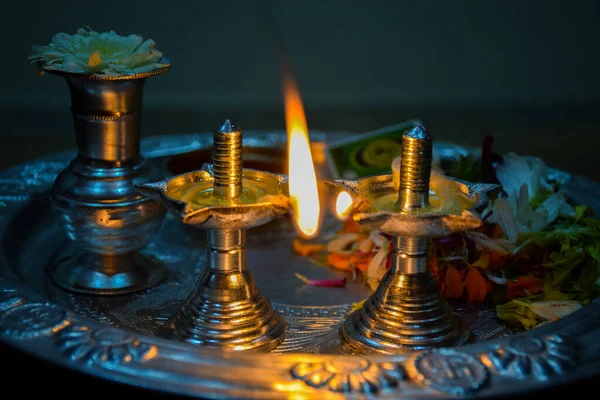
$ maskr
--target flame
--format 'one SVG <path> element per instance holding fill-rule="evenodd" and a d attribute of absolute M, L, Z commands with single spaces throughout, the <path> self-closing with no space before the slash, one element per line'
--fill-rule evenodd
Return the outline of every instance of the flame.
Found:
<path fill-rule="evenodd" d="M 306 120 L 302 103 L 296 83 L 290 76 L 284 74 L 283 84 L 286 124 L 288 139 L 288 156 L 289 192 L 295 227 L 304 238 L 312 238 L 318 234 L 320 223 L 320 203 L 316 175 L 311 150 Z"/>
<path fill-rule="evenodd" d="M 335 208 L 336 216 L 341 219 L 345 217 L 351 206 L 353 202 L 353 200 L 349 193 L 345 192 L 346 191 L 341 191 L 338 195 L 336 199 Z"/>

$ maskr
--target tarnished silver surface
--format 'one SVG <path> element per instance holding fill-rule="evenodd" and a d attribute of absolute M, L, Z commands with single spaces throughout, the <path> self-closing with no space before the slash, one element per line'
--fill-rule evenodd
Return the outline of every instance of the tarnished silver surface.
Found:
<path fill-rule="evenodd" d="M 78 154 L 57 177 L 50 193 L 53 204 L 57 211 L 66 236 L 71 240 L 71 244 L 82 250 L 74 255 L 69 248 L 55 256 L 54 279 L 61 287 L 75 292 L 102 295 L 115 295 L 148 289 L 164 279 L 167 273 L 165 265 L 153 262 L 136 252 L 148 244 L 161 225 L 165 212 L 164 208 L 160 203 L 145 197 L 135 190 L 134 185 L 154 178 L 151 166 L 140 154 L 140 126 L 145 78 L 167 71 L 164 69 L 150 73 L 126 77 L 100 79 L 94 76 L 55 72 L 65 78 L 70 90 L 71 106 Z"/>
<path fill-rule="evenodd" d="M 366 392 L 377 398 L 443 398 L 467 395 L 471 398 L 523 394 L 572 382 L 600 374 L 600 304 L 597 300 L 572 315 L 528 332 L 514 332 L 498 322 L 493 311 L 483 305 L 452 303 L 454 310 L 470 325 L 474 338 L 473 343 L 443 351 L 428 351 L 396 356 L 378 355 L 360 356 L 340 355 L 337 331 L 352 303 L 366 298 L 369 292 L 363 284 L 342 272 L 310 264 L 303 258 L 291 254 L 291 239 L 296 235 L 287 220 L 278 220 L 253 230 L 249 237 L 248 264 L 258 285 L 271 300 L 288 324 L 285 340 L 270 354 L 228 355 L 156 337 L 156 332 L 182 303 L 192 289 L 203 264 L 205 236 L 200 230 L 185 228 L 172 215 L 167 216 L 159 232 L 142 252 L 167 264 L 169 268 L 168 279 L 152 289 L 124 296 L 96 297 L 67 292 L 56 286 L 46 273 L 52 255 L 65 243 L 57 217 L 52 213 L 48 193 L 54 179 L 72 157 L 71 151 L 0 172 L 0 231 L 2 235 L 0 266 L 0 340 L 38 357 L 96 376 L 155 390 L 205 398 L 320 398 L 363 398 Z M 151 138 L 141 143 L 144 154 L 169 177 L 167 157 L 201 148 L 211 143 L 210 133 Z M 575 175 L 564 187 L 575 200 L 600 211 L 600 184 Z M 285 144 L 285 134 L 276 132 L 246 132 L 245 145 L 259 147 Z M 314 279 L 347 277 L 350 281 L 345 289 L 306 286 L 294 277 L 295 271 Z M 446 157 L 466 154 L 467 150 L 459 146 L 436 143 L 433 149 Z M 323 229 L 337 230 L 335 220 L 327 219 Z"/>

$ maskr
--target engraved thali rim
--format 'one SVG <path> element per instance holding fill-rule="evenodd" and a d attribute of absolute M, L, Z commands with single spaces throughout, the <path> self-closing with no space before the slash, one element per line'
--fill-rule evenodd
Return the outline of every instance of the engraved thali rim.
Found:
<path fill-rule="evenodd" d="M 379 372 L 392 364 L 407 372 L 393 386 L 377 388 L 379 397 L 447 397 L 462 393 L 455 386 L 436 384 L 426 372 L 419 369 L 419 359 L 430 356 L 437 360 L 452 356 L 467 363 L 464 367 L 486 372 L 468 387 L 470 397 L 487 397 L 543 389 L 598 374 L 600 370 L 600 346 L 594 345 L 591 339 L 600 332 L 600 314 L 600 301 L 596 300 L 582 310 L 557 322 L 526 332 L 451 349 L 447 354 L 428 350 L 398 356 L 376 355 L 361 356 L 286 354 L 256 354 L 222 353 L 164 339 L 142 336 L 120 328 L 107 328 L 133 337 L 135 345 L 126 345 L 125 351 L 138 356 L 141 348 L 149 350 L 131 362 L 120 361 L 110 365 L 70 360 L 59 347 L 57 339 L 67 328 L 90 335 L 107 326 L 64 309 L 66 317 L 38 334 L 34 332 L 29 336 L 0 334 L 0 340 L 35 356 L 63 366 L 106 379 L 139 387 L 177 394 L 206 397 L 263 398 L 281 398 L 289 395 L 297 389 L 299 398 L 324 398 L 359 397 L 361 393 L 349 391 L 342 393 L 324 387 L 314 388 L 290 372 L 300 365 L 323 365 L 364 360 Z M 517 357 L 511 350 L 516 338 L 541 344 L 548 351 L 541 355 L 533 354 L 525 358 L 531 362 L 552 360 L 558 350 L 558 356 L 580 363 L 570 367 L 549 369 L 546 376 L 521 371 L 528 379 L 524 379 L 515 372 L 493 364 L 493 355 L 499 352 Z M 51 303 L 19 281 L 12 273 L 3 255 L 0 259 L 0 295 L 8 293 L 20 300 L 3 303 L 0 296 L 0 325 L 7 313 L 19 313 L 36 308 L 43 311 L 41 322 L 47 322 L 50 311 L 61 307 Z M 173 148 L 174 154 L 201 148 L 210 144 L 210 134 L 185 134 L 149 138 L 141 143 L 158 145 L 163 155 Z M 47 185 L 25 186 L 21 197 L 0 202 L 0 232 L 4 233 L 12 218 L 27 202 L 27 196 L 46 191 Z M 245 131 L 246 144 L 281 144 L 285 142 L 285 134 L 265 131 Z M 242 374 L 246 371 L 251 375 L 268 374 L 270 381 L 252 382 L 236 380 L 237 374 L 231 374 L 232 367 Z M 18 177 L 26 163 L 0 172 L 0 178 L 9 179 Z M 600 184 L 572 174 L 572 179 L 580 181 L 594 192 L 599 191 Z M 71 152 L 63 152 L 43 159 L 68 162 Z M 572 345 L 562 345 L 563 338 L 570 338 Z M 210 366 L 211 374 L 206 374 L 201 366 Z M 334 133 L 323 133 L 321 137 L 336 137 Z M 585 357 L 580 350 L 583 347 L 587 347 Z"/>

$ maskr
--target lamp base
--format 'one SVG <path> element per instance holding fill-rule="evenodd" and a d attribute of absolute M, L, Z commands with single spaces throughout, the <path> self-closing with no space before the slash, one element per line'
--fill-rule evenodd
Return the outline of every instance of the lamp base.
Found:
<path fill-rule="evenodd" d="M 390 272 L 384 277 L 375 293 L 368 298 L 360 309 L 355 311 L 348 316 L 340 329 L 342 348 L 345 352 L 360 354 L 373 353 L 398 354 L 436 347 L 460 346 L 470 338 L 470 331 L 466 323 L 455 315 L 451 307 L 441 295 L 430 272 L 413 274 L 395 273 Z"/>
<path fill-rule="evenodd" d="M 89 295 L 121 295 L 146 290 L 156 285 L 167 277 L 167 266 L 137 252 L 121 255 L 108 256 L 96 254 L 81 250 L 73 252 L 67 250 L 68 254 L 58 254 L 53 265 L 53 279 L 56 284 L 67 291 Z"/>
<path fill-rule="evenodd" d="M 273 350 L 284 338 L 286 327 L 285 321 L 273 308 L 270 302 L 256 287 L 248 270 L 244 268 L 242 270 L 218 271 L 207 267 L 200 277 L 196 289 L 188 298 L 182 307 L 162 328 L 161 336 L 197 345 L 231 351 L 248 351 L 267 352 Z"/>

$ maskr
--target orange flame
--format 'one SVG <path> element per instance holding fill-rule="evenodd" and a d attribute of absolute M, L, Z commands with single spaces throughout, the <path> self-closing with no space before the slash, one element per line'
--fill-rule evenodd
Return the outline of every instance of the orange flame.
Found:
<path fill-rule="evenodd" d="M 288 139 L 288 156 L 289 190 L 290 199 L 292 207 L 294 223 L 299 233 L 306 238 L 312 238 L 318 234 L 321 218 L 319 196 L 315 169 L 311 152 L 307 126 L 304 110 L 299 92 L 296 83 L 289 74 L 283 74 L 283 83 L 286 124 Z"/>
<path fill-rule="evenodd" d="M 349 211 L 351 206 L 352 206 L 353 200 L 349 193 L 345 192 L 346 191 L 341 191 L 338 195 L 336 199 L 335 209 L 336 215 L 339 219 L 344 219 Z"/>

